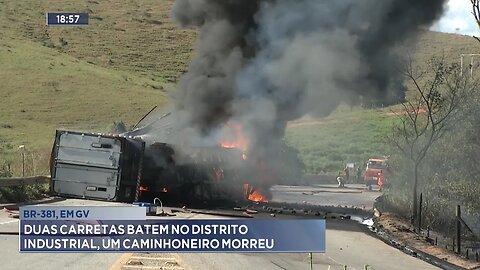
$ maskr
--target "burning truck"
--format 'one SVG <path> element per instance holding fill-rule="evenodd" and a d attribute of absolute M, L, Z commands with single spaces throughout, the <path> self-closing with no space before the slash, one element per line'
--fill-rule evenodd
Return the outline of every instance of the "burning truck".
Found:
<path fill-rule="evenodd" d="M 195 201 L 242 200 L 265 202 L 269 200 L 269 188 L 273 182 L 273 175 L 262 162 L 249 160 L 241 141 L 227 140 L 217 145 L 181 145 L 170 143 L 167 135 L 163 137 L 163 142 L 153 141 L 143 134 L 146 128 L 150 129 L 153 125 L 148 126 L 122 134 L 103 134 L 57 130 L 51 156 L 51 189 L 54 194 L 67 197 L 128 202 L 151 199 L 156 196 L 166 201 L 175 202 Z M 160 117 L 161 132 L 168 132 L 164 119 L 168 119 L 168 115 Z"/>

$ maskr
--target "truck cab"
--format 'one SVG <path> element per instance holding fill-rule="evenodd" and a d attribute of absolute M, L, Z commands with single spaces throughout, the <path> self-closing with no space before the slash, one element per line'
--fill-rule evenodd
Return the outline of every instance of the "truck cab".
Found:
<path fill-rule="evenodd" d="M 375 184 L 376 186 L 377 182 L 379 173 L 381 173 L 385 176 L 390 172 L 389 165 L 388 167 L 387 159 L 381 159 L 373 158 L 368 160 L 364 176 L 364 181 L 366 185 L 366 186 L 370 187 Z"/>

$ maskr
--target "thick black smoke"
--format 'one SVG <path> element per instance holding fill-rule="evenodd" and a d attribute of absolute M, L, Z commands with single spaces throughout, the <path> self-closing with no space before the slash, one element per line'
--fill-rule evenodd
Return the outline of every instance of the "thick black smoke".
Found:
<path fill-rule="evenodd" d="M 176 0 L 173 11 L 173 18 L 181 27 L 199 27 L 200 33 L 195 57 L 178 85 L 177 107 L 186 114 L 184 125 L 194 126 L 205 135 L 216 132 L 228 121 L 239 122 L 248 134 L 252 146 L 259 153 L 273 149 L 283 136 L 287 121 L 293 120 L 306 114 L 326 115 L 342 102 L 352 103 L 360 101 L 377 104 L 391 104 L 401 101 L 405 96 L 398 68 L 402 56 L 395 53 L 399 46 L 413 40 L 420 29 L 429 26 L 441 16 L 446 0 L 282 0 Z"/>

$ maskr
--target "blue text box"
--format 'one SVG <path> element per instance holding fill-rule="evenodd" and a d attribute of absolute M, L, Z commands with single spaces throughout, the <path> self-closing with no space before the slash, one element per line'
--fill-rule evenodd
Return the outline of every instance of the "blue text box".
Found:
<path fill-rule="evenodd" d="M 144 220 L 146 217 L 146 211 L 144 207 L 132 206 L 57 206 L 28 206 L 24 207 L 20 207 L 20 219 L 23 220 Z"/>
<path fill-rule="evenodd" d="M 136 220 L 108 221 L 56 221 L 24 220 L 20 222 L 20 251 L 25 252 L 325 252 L 325 233 L 326 227 L 325 220 L 319 219 L 284 220 L 253 220 L 150 220 L 140 221 Z"/>

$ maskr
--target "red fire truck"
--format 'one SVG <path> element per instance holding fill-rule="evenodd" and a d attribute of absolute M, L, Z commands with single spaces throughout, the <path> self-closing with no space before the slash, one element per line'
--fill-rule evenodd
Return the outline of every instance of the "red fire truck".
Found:
<path fill-rule="evenodd" d="M 380 173 L 384 178 L 384 179 L 389 177 L 387 176 L 391 173 L 391 169 L 388 165 L 387 160 L 386 158 L 372 158 L 368 160 L 364 176 L 364 181 L 366 185 L 370 189 L 372 185 L 377 185 L 378 177 Z"/>

